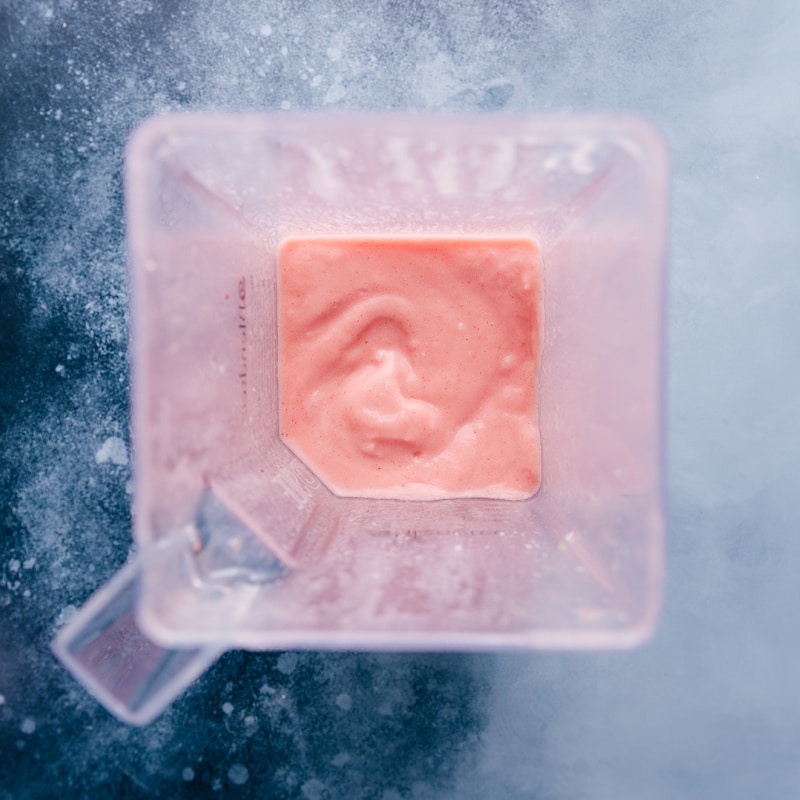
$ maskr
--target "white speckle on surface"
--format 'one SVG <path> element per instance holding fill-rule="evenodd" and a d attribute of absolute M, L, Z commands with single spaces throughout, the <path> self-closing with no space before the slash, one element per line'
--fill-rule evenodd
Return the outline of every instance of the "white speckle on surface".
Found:
<path fill-rule="evenodd" d="M 128 457 L 126 445 L 120 437 L 112 436 L 106 439 L 101 447 L 95 454 L 95 461 L 99 464 L 109 462 L 116 465 L 128 465 Z"/>
<path fill-rule="evenodd" d="M 66 624 L 74 617 L 77 612 L 77 608 L 73 604 L 69 604 L 62 609 L 55 622 L 56 627 L 60 627 Z"/>
<path fill-rule="evenodd" d="M 31 717 L 26 717 L 22 722 L 20 726 L 20 730 L 24 733 L 29 735 L 34 733 L 36 729 L 36 724 L 35 720 Z"/>
<path fill-rule="evenodd" d="M 351 696 L 347 693 L 340 693 L 336 698 L 335 702 L 337 706 L 341 709 L 345 711 L 349 711 L 353 705 Z"/>
<path fill-rule="evenodd" d="M 280 105 L 281 109 L 286 110 L 290 109 L 291 107 L 291 102 L 287 100 L 283 100 Z"/>
<path fill-rule="evenodd" d="M 289 675 L 294 671 L 298 661 L 298 657 L 297 653 L 287 652 L 280 655 L 277 661 L 277 668 L 282 674 Z"/>
<path fill-rule="evenodd" d="M 414 67 L 415 86 L 423 106 L 427 109 L 431 110 L 445 106 L 449 99 L 456 96 L 463 87 L 461 76 L 450 54 L 440 51 L 429 59 L 425 58 L 417 63 Z"/>
<path fill-rule="evenodd" d="M 327 91 L 323 101 L 327 105 L 337 103 L 345 97 L 346 91 L 344 87 L 339 83 L 335 83 Z"/>
<path fill-rule="evenodd" d="M 255 716 L 249 715 L 244 718 L 245 736 L 250 737 L 254 735 L 258 730 L 259 725 L 258 720 Z"/>
<path fill-rule="evenodd" d="M 188 782 L 193 780 L 195 776 L 194 770 L 190 767 L 187 767 L 182 770 L 181 776 L 182 775 L 183 780 Z"/>
<path fill-rule="evenodd" d="M 331 761 L 332 764 L 337 767 L 341 767 L 345 765 L 350 762 L 351 758 L 350 754 L 343 752 L 339 752 Z"/>
<path fill-rule="evenodd" d="M 6 704 L 5 703 L 5 696 L 1 694 L 0 695 L 0 705 Z"/>
<path fill-rule="evenodd" d="M 36 557 L 30 557 L 23 562 L 23 568 L 28 570 L 34 567 L 36 563 Z"/>
<path fill-rule="evenodd" d="M 329 47 L 326 51 L 328 58 L 332 61 L 338 61 L 342 56 L 342 52 L 339 48 L 335 47 Z"/>
<path fill-rule="evenodd" d="M 231 766 L 228 771 L 228 777 L 231 782 L 236 785 L 243 785 L 249 780 L 249 771 L 246 766 L 239 763 L 236 763 Z"/>
<path fill-rule="evenodd" d="M 224 714 L 229 715 L 233 712 L 234 708 L 234 707 L 230 702 L 226 702 L 222 704 L 222 710 Z"/>
<path fill-rule="evenodd" d="M 61 109 L 56 109 L 53 115 L 55 120 L 58 121 L 62 120 L 63 113 Z"/>
<path fill-rule="evenodd" d="M 260 29 L 260 35 L 265 38 L 271 36 L 273 31 L 271 26 L 268 24 L 263 24 Z"/>
<path fill-rule="evenodd" d="M 63 377 L 65 372 L 65 367 L 63 364 L 59 364 L 55 367 L 55 371 L 59 376 Z"/>
<path fill-rule="evenodd" d="M 303 797 L 307 800 L 321 800 L 325 789 L 325 784 L 321 781 L 315 778 L 312 778 L 304 783 L 301 788 Z"/>
<path fill-rule="evenodd" d="M 11 559 L 8 563 L 8 568 L 11 573 L 15 573 L 19 571 L 21 563 L 18 559 Z"/>
<path fill-rule="evenodd" d="M 316 74 L 312 79 L 311 78 L 310 85 L 315 88 L 320 86 L 322 81 L 322 77 L 320 74 Z"/>

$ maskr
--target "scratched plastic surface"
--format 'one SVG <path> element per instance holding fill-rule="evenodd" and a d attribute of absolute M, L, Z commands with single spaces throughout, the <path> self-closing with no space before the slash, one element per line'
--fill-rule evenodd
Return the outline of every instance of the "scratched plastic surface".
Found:
<path fill-rule="evenodd" d="M 613 647 L 637 644 L 651 633 L 660 606 L 663 556 L 662 449 L 661 441 L 663 264 L 666 214 L 666 157 L 660 138 L 645 123 L 627 117 L 501 117 L 276 114 L 239 116 L 166 116 L 147 123 L 134 134 L 127 155 L 126 196 L 134 297 L 135 538 L 143 549 L 194 527 L 209 492 L 254 535 L 282 567 L 277 580 L 229 580 L 223 588 L 198 579 L 192 558 L 145 561 L 138 621 L 155 640 L 174 646 L 390 648 Z M 543 248 L 545 339 L 540 385 L 543 478 L 541 491 L 529 500 L 382 501 L 336 497 L 280 442 L 277 430 L 278 389 L 275 266 L 277 244 L 287 235 L 386 234 L 533 236 Z"/>

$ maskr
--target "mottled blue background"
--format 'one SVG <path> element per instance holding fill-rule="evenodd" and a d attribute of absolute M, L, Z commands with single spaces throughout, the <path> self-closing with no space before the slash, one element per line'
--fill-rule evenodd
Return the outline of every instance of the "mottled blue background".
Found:
<path fill-rule="evenodd" d="M 643 0 L 474 0 L 345 2 L 138 0 L 0 0 L 0 751 L 0 798 L 93 797 L 436 798 L 750 799 L 800 797 L 800 485 L 797 452 L 800 442 L 800 5 L 791 0 L 756 3 Z M 122 147 L 131 129 L 147 115 L 168 109 L 313 108 L 631 110 L 647 116 L 665 133 L 673 158 L 673 207 L 669 301 L 669 574 L 663 622 L 652 644 L 631 653 L 495 655 L 227 654 L 156 723 L 140 731 L 118 723 L 89 698 L 53 658 L 47 646 L 58 626 L 125 561 L 130 551 L 127 296 L 121 180 Z"/>

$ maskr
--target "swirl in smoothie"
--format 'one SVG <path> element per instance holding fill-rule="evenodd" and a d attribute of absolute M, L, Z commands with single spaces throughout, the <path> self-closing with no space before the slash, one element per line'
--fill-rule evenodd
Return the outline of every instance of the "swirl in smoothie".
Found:
<path fill-rule="evenodd" d="M 542 335 L 541 263 L 538 246 L 531 239 L 365 238 L 291 238 L 282 243 L 278 259 L 280 324 L 279 339 L 280 428 L 283 439 L 336 494 L 374 497 L 432 499 L 461 496 L 519 499 L 535 492 L 540 482 L 540 448 L 536 398 L 536 386 Z"/>

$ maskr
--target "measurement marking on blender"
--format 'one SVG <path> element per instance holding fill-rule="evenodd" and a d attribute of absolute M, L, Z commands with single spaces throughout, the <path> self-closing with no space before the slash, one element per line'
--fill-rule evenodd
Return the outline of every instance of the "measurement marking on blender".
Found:
<path fill-rule="evenodd" d="M 247 405 L 247 329 L 246 309 L 247 303 L 246 280 L 243 276 L 238 283 L 238 327 L 240 331 L 240 372 L 239 376 L 242 395 L 245 406 Z"/>
<path fill-rule="evenodd" d="M 298 462 L 292 462 L 273 477 L 272 482 L 277 484 L 283 489 L 285 494 L 297 504 L 298 509 L 302 509 L 313 496 L 313 492 L 320 486 L 319 481 Z"/>
<path fill-rule="evenodd" d="M 469 537 L 482 536 L 505 536 L 507 532 L 496 529 L 477 529 L 443 528 L 442 529 L 430 528 L 425 529 L 419 528 L 414 529 L 392 530 L 386 530 L 372 531 L 370 536 L 382 538 L 393 538 L 399 540 L 414 540 L 427 537 L 440 536 L 449 536 L 454 537 L 465 536 Z M 511 533 L 513 537 L 517 533 Z"/>

